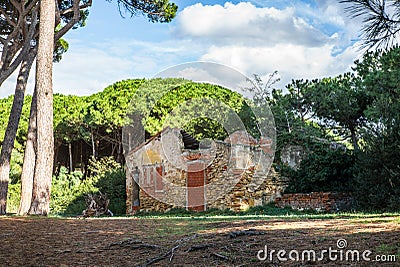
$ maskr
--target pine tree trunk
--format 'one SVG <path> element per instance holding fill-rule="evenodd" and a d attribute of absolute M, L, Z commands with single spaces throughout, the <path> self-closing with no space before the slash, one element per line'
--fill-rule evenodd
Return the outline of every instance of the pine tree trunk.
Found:
<path fill-rule="evenodd" d="M 37 102 L 37 156 L 33 186 L 32 203 L 28 214 L 43 215 L 48 215 L 49 211 L 52 176 L 53 169 L 54 151 L 53 120 L 53 101 L 52 78 L 52 65 L 54 46 L 55 6 L 55 0 L 40 0 L 40 14 L 39 37 L 36 76 Z"/>
<path fill-rule="evenodd" d="M 37 100 L 36 87 L 32 99 L 30 114 L 27 139 L 26 144 L 24 156 L 22 172 L 21 179 L 21 197 L 20 204 L 18 212 L 19 215 L 26 215 L 28 212 L 31 204 L 33 187 L 33 178 L 35 170 L 36 158 L 36 124 L 37 104 Z"/>
<path fill-rule="evenodd" d="M 95 160 L 96 157 L 96 152 L 95 143 L 94 139 L 93 130 L 91 131 L 91 135 L 92 151 L 92 155 Z"/>
<path fill-rule="evenodd" d="M 82 142 L 80 142 L 80 167 L 82 172 L 84 172 L 83 156 L 83 153 Z"/>
<path fill-rule="evenodd" d="M 69 165 L 70 173 L 74 172 L 73 171 L 73 161 L 72 148 L 72 144 L 70 143 L 68 144 L 69 156 L 69 163 L 70 167 Z"/>
<path fill-rule="evenodd" d="M 55 141 L 54 153 L 53 168 L 53 174 L 54 174 L 58 173 L 59 166 L 58 161 L 58 157 L 61 145 L 62 144 L 58 144 L 60 143 Z"/>
<path fill-rule="evenodd" d="M 357 131 L 353 128 L 349 130 L 351 131 L 351 137 L 354 148 L 355 155 L 356 154 L 357 154 L 359 150 L 357 137 L 356 132 Z"/>
<path fill-rule="evenodd" d="M 23 106 L 26 88 L 30 70 L 32 66 L 35 56 L 35 51 L 32 52 L 21 64 L 20 70 L 18 75 L 16 87 L 12 106 L 7 127 L 4 138 L 0 156 L 0 215 L 6 214 L 6 203 L 7 199 L 10 165 L 12 151 L 14 147 L 14 143 L 17 132 Z"/>

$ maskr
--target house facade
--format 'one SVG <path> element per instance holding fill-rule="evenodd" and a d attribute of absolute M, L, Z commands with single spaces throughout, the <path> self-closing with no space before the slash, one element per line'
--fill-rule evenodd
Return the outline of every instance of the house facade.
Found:
<path fill-rule="evenodd" d="M 126 184 L 127 196 L 127 214 L 133 214 L 136 210 L 155 211 L 166 211 L 174 207 L 185 207 L 192 210 L 201 211 L 212 208 L 223 209 L 229 209 L 237 211 L 247 209 L 248 207 L 266 204 L 274 201 L 276 197 L 280 197 L 282 192 L 287 185 L 287 180 L 279 175 L 270 167 L 273 159 L 272 140 L 262 139 L 258 141 L 243 131 L 233 132 L 225 141 L 217 141 L 207 140 L 200 143 L 181 129 L 167 127 L 163 130 L 133 150 L 129 152 L 126 158 L 128 168 Z"/>

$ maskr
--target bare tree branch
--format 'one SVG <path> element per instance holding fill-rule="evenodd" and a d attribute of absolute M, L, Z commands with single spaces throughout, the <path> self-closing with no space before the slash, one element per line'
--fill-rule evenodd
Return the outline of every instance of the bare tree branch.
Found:
<path fill-rule="evenodd" d="M 33 7 L 37 5 L 38 4 L 38 0 L 32 0 L 26 8 L 24 8 L 23 16 L 25 17 L 26 16 L 32 11 Z"/>
<path fill-rule="evenodd" d="M 7 11 L 1 8 L 0 9 L 0 14 L 3 15 L 3 16 L 6 20 L 11 26 L 16 27 L 17 25 L 10 17 L 10 15 L 5 12 Z"/>
<path fill-rule="evenodd" d="M 64 10 L 61 10 L 63 11 L 59 13 L 62 15 L 66 15 L 70 13 L 75 11 L 75 6 L 72 7 Z M 92 0 L 89 0 L 87 3 L 79 6 L 79 10 L 82 10 L 88 8 L 92 6 Z M 79 0 L 78 3 L 79 5 Z"/>
<path fill-rule="evenodd" d="M 58 40 L 70 30 L 80 19 L 80 11 L 79 6 L 80 0 L 73 0 L 73 7 L 72 7 L 74 14 L 72 19 L 60 30 L 56 33 L 55 34 L 55 40 Z M 60 12 L 61 15 L 64 12 Z"/>
<path fill-rule="evenodd" d="M 36 9 L 34 9 L 32 13 L 32 19 L 27 37 L 24 41 L 21 46 L 22 48 L 18 55 L 13 61 L 13 62 L 4 68 L 4 65 L 0 74 L 0 84 L 1 84 L 12 74 L 22 61 L 29 51 L 31 47 L 31 41 L 34 36 L 35 36 L 36 32 L 36 28 L 38 21 L 38 13 Z"/>
<path fill-rule="evenodd" d="M 18 10 L 19 14 L 22 14 L 22 8 L 20 3 L 14 0 L 10 0 L 10 1 L 15 8 L 16 9 Z"/>

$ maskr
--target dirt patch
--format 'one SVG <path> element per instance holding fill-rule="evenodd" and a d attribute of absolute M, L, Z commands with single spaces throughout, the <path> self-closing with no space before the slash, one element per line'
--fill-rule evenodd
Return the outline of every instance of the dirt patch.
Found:
<path fill-rule="evenodd" d="M 7 266 L 215 266 L 400 266 L 400 218 L 386 217 L 355 219 L 297 219 L 251 220 L 199 219 L 194 218 L 172 219 L 165 218 L 157 219 L 129 218 L 93 219 L 24 218 L 12 217 L 2 217 L 0 221 L 0 266 Z M 396 255 L 398 261 L 385 263 L 373 261 L 369 262 L 340 261 L 340 253 L 344 254 L 350 250 L 357 250 L 361 253 L 366 250 L 371 250 L 370 260 L 374 260 L 377 255 Z M 331 260 L 327 253 L 319 262 L 305 256 L 305 261 L 301 260 L 302 252 L 312 250 L 316 251 L 316 258 L 320 257 L 322 251 L 330 248 L 337 251 L 338 260 Z M 282 250 L 286 250 L 286 261 L 277 259 L 277 252 L 272 253 L 272 260 L 268 257 L 264 262 L 257 259 L 257 253 L 266 247 L 268 252 Z M 337 246 L 338 239 L 346 240 L 347 246 L 340 252 Z M 298 251 L 300 260 L 292 260 L 288 257 L 291 250 L 290 256 L 295 259 Z"/>

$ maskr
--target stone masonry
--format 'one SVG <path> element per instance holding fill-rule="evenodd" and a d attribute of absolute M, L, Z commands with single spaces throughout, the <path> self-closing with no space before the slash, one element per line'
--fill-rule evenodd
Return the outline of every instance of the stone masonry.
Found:
<path fill-rule="evenodd" d="M 195 150 L 185 149 L 182 142 L 182 137 L 177 129 L 167 128 L 128 154 L 127 161 L 128 168 L 134 172 L 127 172 L 127 214 L 132 214 L 138 209 L 148 211 L 166 211 L 174 207 L 189 207 L 195 210 L 202 210 L 211 208 L 224 209 L 229 209 L 237 211 L 264 204 L 274 202 L 276 198 L 280 196 L 287 184 L 287 180 L 279 176 L 273 169 L 267 170 L 268 161 L 273 159 L 270 152 L 271 148 L 271 141 L 267 139 L 257 142 L 254 138 L 244 135 L 240 132 L 233 133 L 230 139 L 224 141 L 213 141 L 212 146 Z M 139 192 L 134 192 L 135 172 L 140 186 Z M 138 194 L 140 205 L 136 207 L 134 196 Z M 245 137 L 245 142 L 241 141 Z"/>

